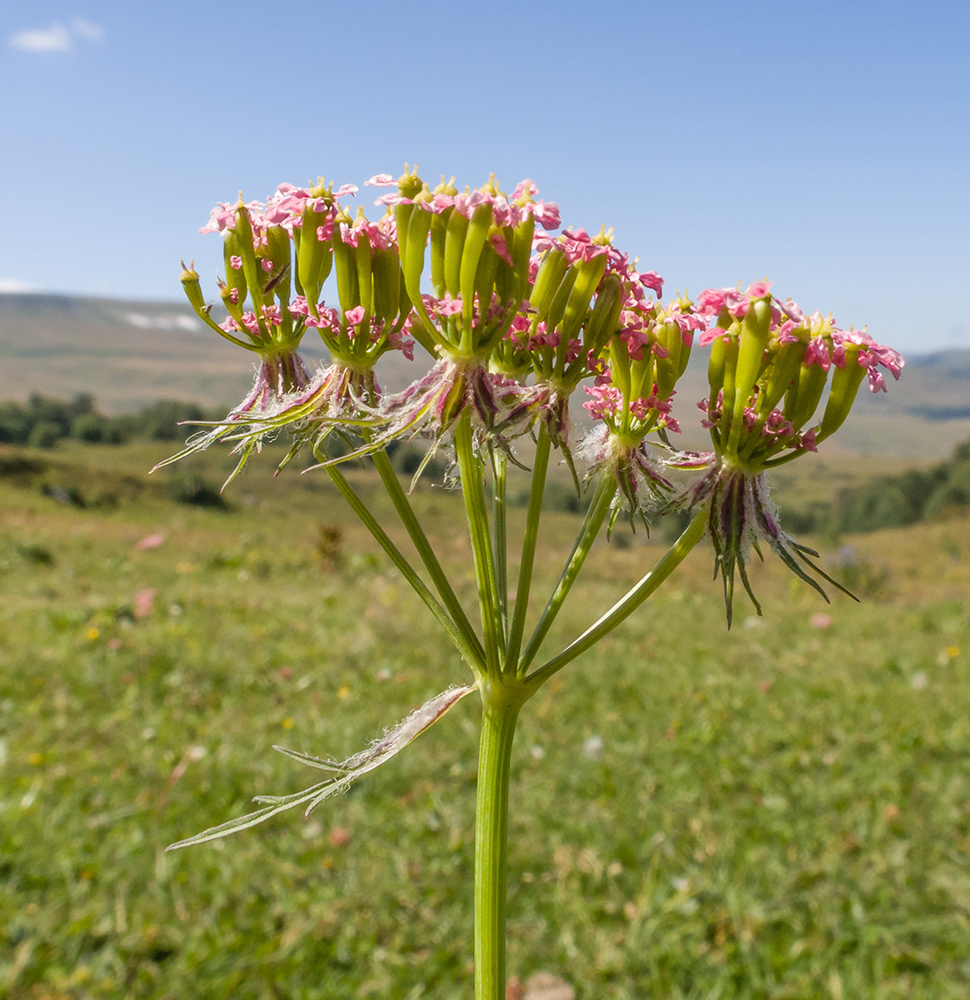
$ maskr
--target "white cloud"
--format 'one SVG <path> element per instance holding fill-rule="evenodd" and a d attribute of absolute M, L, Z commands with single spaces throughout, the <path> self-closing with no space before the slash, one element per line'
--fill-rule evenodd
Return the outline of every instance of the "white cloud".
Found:
<path fill-rule="evenodd" d="M 0 294 L 18 294 L 35 293 L 41 291 L 40 287 L 15 279 L 8 279 L 0 278 Z"/>
<path fill-rule="evenodd" d="M 9 43 L 14 47 L 27 52 L 40 52 L 69 51 L 72 46 L 71 36 L 67 28 L 61 22 L 55 22 L 51 27 L 44 29 L 33 29 L 16 32 L 10 36 Z"/>
<path fill-rule="evenodd" d="M 87 21 L 82 18 L 75 18 L 72 22 L 72 26 L 74 33 L 79 37 L 91 41 L 102 41 L 104 37 L 104 31 L 101 26 Z"/>
<path fill-rule="evenodd" d="M 105 36 L 102 26 L 81 18 L 74 18 L 69 28 L 59 21 L 46 28 L 20 30 L 10 35 L 8 41 L 11 46 L 25 52 L 38 53 L 71 51 L 75 38 L 93 42 L 101 42 Z"/>

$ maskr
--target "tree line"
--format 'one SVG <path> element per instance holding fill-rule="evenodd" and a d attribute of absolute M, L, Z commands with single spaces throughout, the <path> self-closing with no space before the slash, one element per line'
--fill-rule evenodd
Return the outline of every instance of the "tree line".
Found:
<path fill-rule="evenodd" d="M 25 402 L 7 401 L 0 403 L 0 443 L 17 444 L 44 449 L 53 448 L 60 440 L 71 439 L 93 444 L 122 444 L 131 440 L 153 440 L 176 441 L 184 439 L 190 429 L 179 425 L 185 421 L 216 420 L 224 418 L 224 411 L 207 411 L 196 404 L 171 400 L 158 401 L 144 407 L 135 414 L 108 415 L 101 412 L 91 394 L 79 393 L 66 401 L 34 393 Z"/>
<path fill-rule="evenodd" d="M 863 484 L 840 489 L 830 501 L 818 503 L 806 510 L 785 510 L 784 528 L 796 533 L 817 533 L 836 537 L 844 533 L 857 533 L 908 526 L 923 521 L 963 515 L 970 510 L 970 441 L 966 441 L 956 448 L 949 459 L 928 468 L 913 468 L 896 475 L 876 477 Z"/>

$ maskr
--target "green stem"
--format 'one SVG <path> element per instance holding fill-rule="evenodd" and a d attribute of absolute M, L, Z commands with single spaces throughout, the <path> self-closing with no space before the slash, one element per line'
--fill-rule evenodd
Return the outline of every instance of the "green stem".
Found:
<path fill-rule="evenodd" d="M 385 451 L 381 450 L 374 453 L 372 457 L 386 491 L 435 586 L 451 618 L 470 646 L 476 649 L 479 659 L 484 662 L 484 651 L 480 641 L 446 575 L 418 519 Z"/>
<path fill-rule="evenodd" d="M 498 601 L 504 630 L 507 626 L 507 606 L 508 584 L 507 559 L 507 466 L 506 457 L 492 448 L 491 453 L 491 461 L 493 476 L 493 558 L 496 569 L 496 580 Z"/>
<path fill-rule="evenodd" d="M 617 488 L 615 477 L 604 472 L 601 478 L 569 558 L 561 574 L 555 590 L 549 600 L 521 657 L 518 667 L 518 674 L 523 675 L 534 660 L 542 643 L 559 612 L 584 563 L 609 511 L 612 500 Z"/>
<path fill-rule="evenodd" d="M 471 645 L 464 634 L 449 617 L 411 565 L 382 528 L 375 517 L 341 472 L 337 466 L 329 466 L 327 470 L 334 484 L 357 516 L 367 528 L 451 639 L 464 659 L 478 675 L 484 670 L 485 665 L 480 646 Z"/>
<path fill-rule="evenodd" d="M 459 467 L 478 587 L 487 669 L 491 676 L 497 676 L 501 668 L 500 653 L 502 624 L 497 592 L 496 579 L 484 490 L 483 466 L 474 449 L 470 412 L 466 411 L 459 419 L 454 434 L 455 449 Z"/>
<path fill-rule="evenodd" d="M 562 667 L 594 645 L 623 621 L 657 590 L 683 560 L 704 535 L 707 517 L 706 512 L 697 512 L 685 531 L 655 566 L 605 614 L 560 653 L 526 678 L 530 694 Z"/>
<path fill-rule="evenodd" d="M 507 876 L 508 802 L 511 754 L 517 717 L 521 702 L 489 702 L 487 691 L 483 691 L 483 714 L 477 789 L 475 860 L 475 925 L 474 929 L 475 973 L 475 1000 L 504 1000 L 506 987 L 505 951 Z"/>
<path fill-rule="evenodd" d="M 533 467 L 529 501 L 513 615 L 509 633 L 505 669 L 507 673 L 516 669 L 523 638 L 530 593 L 543 499 L 551 447 L 551 439 L 543 424 L 539 430 Z"/>

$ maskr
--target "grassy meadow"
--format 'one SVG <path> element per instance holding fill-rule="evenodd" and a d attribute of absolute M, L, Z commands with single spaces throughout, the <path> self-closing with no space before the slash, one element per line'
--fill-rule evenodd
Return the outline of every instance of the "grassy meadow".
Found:
<path fill-rule="evenodd" d="M 164 445 L 66 446 L 52 452 L 0 451 L 0 994 L 13 1000 L 455 998 L 470 996 L 472 852 L 478 709 L 471 697 L 398 757 L 305 820 L 298 810 L 218 843 L 166 854 L 166 845 L 245 811 L 253 794 L 298 791 L 316 775 L 269 749 L 273 743 L 340 758 L 361 748 L 426 698 L 468 676 L 430 617 L 344 507 L 323 472 L 273 478 L 266 455 L 231 486 L 226 510 L 175 503 L 162 473 L 145 477 Z M 766 613 L 760 620 L 740 601 L 728 633 L 710 552 L 699 547 L 663 589 L 613 636 L 555 677 L 523 711 L 514 758 L 509 864 L 509 974 L 555 973 L 574 986 L 577 999 L 956 1000 L 970 994 L 970 528 L 966 519 L 823 542 L 825 566 L 860 594 L 861 605 L 835 594 L 830 608 L 773 560 L 752 570 Z M 549 643 L 562 644 L 599 614 L 664 551 L 661 531 L 631 539 L 622 529 L 598 546 Z M 475 596 L 458 495 L 422 485 L 414 500 L 471 610 Z M 787 468 L 776 493 L 782 505 L 880 470 L 878 461 L 826 462 Z M 577 514 L 551 510 L 544 520 L 536 601 L 544 600 L 579 522 Z M 365 469 L 349 475 L 390 521 L 391 510 Z M 212 453 L 193 468 L 217 483 L 225 459 Z"/>

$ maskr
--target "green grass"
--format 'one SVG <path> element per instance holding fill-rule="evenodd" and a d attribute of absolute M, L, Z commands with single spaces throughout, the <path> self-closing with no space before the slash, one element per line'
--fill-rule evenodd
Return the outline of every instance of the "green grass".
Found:
<path fill-rule="evenodd" d="M 36 478 L 0 481 L 0 993 L 17 1000 L 49 998 L 446 998 L 470 996 L 471 878 L 477 713 L 471 698 L 399 757 L 306 820 L 293 813 L 219 843 L 165 855 L 165 845 L 244 811 L 252 794 L 296 791 L 314 776 L 268 749 L 275 743 L 340 757 L 356 751 L 422 700 L 467 676 L 425 612 L 346 513 L 321 473 L 271 480 L 265 458 L 231 488 L 228 512 L 178 506 L 140 474 L 162 455 L 150 446 L 57 449 L 46 472 L 92 501 L 80 510 L 41 495 Z M 840 598 L 830 608 L 771 563 L 752 574 L 767 615 L 758 620 L 740 605 L 728 634 L 708 552 L 697 551 L 664 589 L 611 638 L 555 678 L 523 712 L 514 762 L 510 844 L 509 973 L 555 972 L 574 985 L 578 998 L 963 998 L 970 992 L 970 534 L 965 520 L 859 537 L 843 569 L 868 596 L 861 606 Z M 562 642 L 584 625 L 664 550 L 638 534 L 631 546 L 599 545 L 550 642 Z M 457 495 L 425 488 L 415 496 L 470 609 L 475 605 Z M 554 579 L 577 517 L 550 513 L 540 555 L 540 594 Z M 151 613 L 136 617 L 136 593 L 157 590 Z M 196 470 L 215 480 L 225 459 L 211 454 Z M 158 548 L 137 550 L 134 543 L 155 532 L 165 537 Z M 362 491 L 373 492 L 372 478 L 353 472 Z"/>

